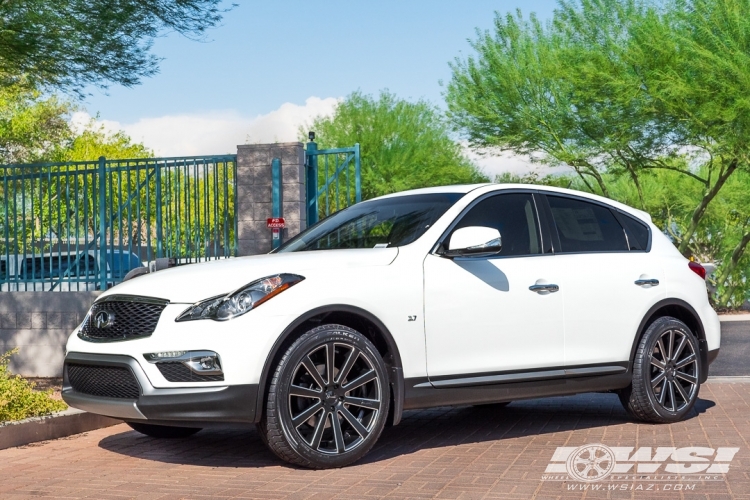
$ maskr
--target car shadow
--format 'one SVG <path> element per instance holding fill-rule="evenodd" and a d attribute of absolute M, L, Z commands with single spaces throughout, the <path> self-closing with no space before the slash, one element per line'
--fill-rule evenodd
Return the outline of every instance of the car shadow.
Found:
<path fill-rule="evenodd" d="M 497 405 L 469 406 L 406 411 L 399 426 L 386 428 L 375 446 L 358 464 L 373 463 L 427 449 L 513 439 L 552 433 L 595 428 L 632 422 L 614 394 L 582 394 L 573 396 L 518 401 L 504 407 Z M 137 458 L 175 464 L 230 468 L 247 467 L 291 466 L 277 458 L 266 448 L 255 428 L 221 430 L 205 429 L 192 437 L 181 439 L 154 439 L 131 430 L 107 437 L 99 441 L 99 447 L 112 452 Z M 699 399 L 686 419 L 692 419 L 716 405 L 712 400 Z"/>

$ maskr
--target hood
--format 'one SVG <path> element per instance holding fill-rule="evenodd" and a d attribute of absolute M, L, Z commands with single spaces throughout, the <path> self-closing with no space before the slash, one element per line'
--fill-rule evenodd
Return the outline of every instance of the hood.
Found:
<path fill-rule="evenodd" d="M 100 297 L 115 294 L 137 295 L 167 299 L 174 303 L 194 303 L 207 298 L 231 292 L 257 279 L 280 273 L 292 273 L 306 276 L 305 272 L 314 270 L 350 268 L 389 265 L 398 255 L 398 248 L 382 248 L 380 249 L 364 249 L 312 251 L 270 254 L 233 258 L 179 266 L 141 276 L 120 284 L 103 293 Z"/>

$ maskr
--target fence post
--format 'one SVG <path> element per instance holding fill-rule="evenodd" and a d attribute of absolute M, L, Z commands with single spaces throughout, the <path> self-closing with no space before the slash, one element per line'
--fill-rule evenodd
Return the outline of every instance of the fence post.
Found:
<path fill-rule="evenodd" d="M 282 181 L 281 177 L 282 175 L 281 162 L 280 158 L 272 158 L 272 218 L 278 218 L 282 217 Z M 274 249 L 279 247 L 281 243 L 281 229 L 273 229 L 272 245 Z"/>
<path fill-rule="evenodd" d="M 356 142 L 354 146 L 355 150 L 355 197 L 356 203 L 361 202 L 361 171 L 360 148 L 360 144 Z"/>
<path fill-rule="evenodd" d="M 102 291 L 107 290 L 107 271 L 106 248 L 106 230 L 107 226 L 106 221 L 106 158 L 100 155 L 98 169 L 98 181 L 99 219 L 99 261 L 98 265 L 99 269 L 99 286 Z"/>
<path fill-rule="evenodd" d="M 155 162 L 155 195 L 156 227 L 156 257 L 159 258 L 163 257 L 163 239 L 162 216 L 161 182 L 161 169 L 158 162 Z M 196 185 L 196 190 L 197 189 L 197 182 Z"/>
<path fill-rule="evenodd" d="M 306 153 L 306 195 L 307 223 L 308 227 L 318 222 L 318 198 L 317 200 L 318 188 L 317 159 L 317 144 L 313 141 L 307 142 Z"/>

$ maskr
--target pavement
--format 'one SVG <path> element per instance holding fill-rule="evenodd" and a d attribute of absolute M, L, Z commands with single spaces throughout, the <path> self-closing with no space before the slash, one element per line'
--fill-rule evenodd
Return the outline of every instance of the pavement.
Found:
<path fill-rule="evenodd" d="M 281 499 L 332 498 L 484 498 L 536 499 L 561 498 L 750 499 L 750 378 L 727 374 L 702 386 L 697 406 L 684 421 L 668 425 L 641 424 L 628 419 L 615 394 L 589 394 L 514 402 L 503 409 L 494 406 L 443 408 L 407 412 L 400 426 L 387 428 L 372 451 L 359 464 L 338 470 L 314 471 L 292 467 L 277 459 L 266 449 L 255 430 L 205 430 L 188 439 L 158 440 L 140 435 L 123 424 L 66 438 L 0 451 L 0 499 L 52 497 L 112 499 L 243 498 Z M 564 458 L 573 448 L 598 443 L 615 450 L 617 467 L 658 466 L 657 474 L 610 475 L 598 481 L 585 482 L 563 475 L 550 475 L 546 470 L 565 470 Z M 711 372 L 750 375 L 742 334 L 750 336 L 750 323 L 722 324 L 725 344 Z M 703 467 L 704 474 L 674 474 L 683 467 Z M 698 446 L 690 450 L 667 450 Z"/>

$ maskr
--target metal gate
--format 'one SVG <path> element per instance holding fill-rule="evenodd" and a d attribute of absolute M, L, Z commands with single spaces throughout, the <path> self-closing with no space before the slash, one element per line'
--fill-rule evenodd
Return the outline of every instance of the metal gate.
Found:
<path fill-rule="evenodd" d="M 173 257 L 179 264 L 235 256 L 237 247 L 236 186 L 236 155 L 108 160 L 103 157 L 93 162 L 46 163 L 23 165 L 0 165 L 3 174 L 0 197 L 0 291 L 66 291 L 105 289 L 119 282 L 130 269 L 159 257 Z"/>
<path fill-rule="evenodd" d="M 314 141 L 315 136 L 312 131 L 306 149 L 306 190 L 307 198 L 306 205 L 308 226 L 315 224 L 320 218 L 324 218 L 334 212 L 361 201 L 361 172 L 360 147 L 357 143 L 353 147 L 317 150 L 317 145 Z"/>

